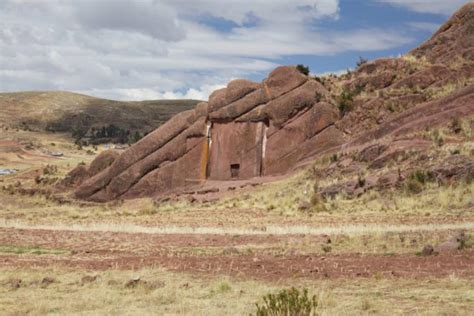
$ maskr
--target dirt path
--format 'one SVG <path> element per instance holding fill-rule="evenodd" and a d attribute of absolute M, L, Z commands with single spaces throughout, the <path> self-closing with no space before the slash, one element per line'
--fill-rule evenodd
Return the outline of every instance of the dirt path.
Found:
<path fill-rule="evenodd" d="M 40 247 L 44 249 L 67 249 L 72 254 L 58 255 L 13 254 L 7 253 L 0 254 L 0 266 L 9 267 L 25 267 L 57 265 L 101 270 L 108 269 L 136 269 L 146 267 L 163 267 L 172 271 L 202 274 L 218 274 L 275 281 L 282 279 L 299 277 L 308 279 L 350 277 L 408 277 L 412 278 L 441 277 L 452 275 L 463 277 L 474 277 L 474 249 L 425 257 L 410 254 L 398 255 L 364 254 L 316 255 L 285 255 L 273 256 L 264 254 L 239 252 L 230 247 L 249 244 L 270 246 L 289 237 L 268 235 L 258 236 L 248 236 L 180 234 L 157 234 L 57 231 L 2 228 L 0 232 L 0 245 L 9 245 L 21 247 Z M 180 253 L 179 249 L 184 247 L 208 248 L 217 247 L 228 247 L 233 250 L 225 254 Z M 320 242 L 326 236 L 314 236 L 314 242 Z"/>

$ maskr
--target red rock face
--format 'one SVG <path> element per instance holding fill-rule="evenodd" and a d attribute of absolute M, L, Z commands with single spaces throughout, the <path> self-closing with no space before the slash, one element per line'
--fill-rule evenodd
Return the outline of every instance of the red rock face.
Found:
<path fill-rule="evenodd" d="M 455 60 L 459 55 L 468 54 L 472 47 L 474 40 L 474 2 L 470 1 L 460 9 L 445 23 L 441 27 L 430 39 L 414 50 L 410 53 L 418 57 L 424 57 L 434 63 L 438 63 L 449 64 Z"/>
<path fill-rule="evenodd" d="M 474 86 L 470 84 L 474 70 L 472 58 L 459 62 L 454 57 L 473 56 L 473 37 L 474 4 L 467 4 L 426 43 L 411 53 L 420 57 L 427 56 L 429 61 L 413 65 L 407 58 L 382 59 L 364 64 L 351 74 L 337 78 L 329 76 L 320 82 L 302 74 L 294 67 L 277 67 L 261 84 L 245 80 L 233 80 L 227 87 L 213 92 L 208 102 L 201 102 L 192 110 L 180 113 L 117 157 L 112 154 L 101 155 L 88 168 L 77 168 L 68 181 L 77 187 L 74 194 L 77 198 L 99 201 L 149 196 L 209 180 L 249 179 L 255 177 L 285 173 L 311 159 L 341 149 L 348 150 L 369 144 L 374 146 L 362 152 L 359 161 L 372 161 L 372 168 L 382 167 L 415 143 L 403 143 L 405 147 L 392 146 L 390 150 L 371 143 L 384 138 L 397 138 L 457 118 L 471 116 L 474 111 Z M 424 91 L 455 82 L 459 77 L 466 81 L 465 86 L 436 99 L 430 99 L 430 94 Z M 365 89 L 362 95 L 355 94 L 349 113 L 340 113 L 338 108 L 341 89 L 356 90 Z M 422 143 L 417 146 L 422 149 L 429 143 Z"/>
<path fill-rule="evenodd" d="M 212 140 L 210 148 L 209 167 L 209 178 L 217 180 L 240 179 L 247 179 L 261 175 L 262 161 L 262 151 L 263 135 L 265 126 L 263 122 L 233 122 L 224 124 L 214 123 L 212 127 Z"/>
<path fill-rule="evenodd" d="M 322 85 L 302 74 L 292 67 L 279 67 L 261 84 L 243 80 L 233 80 L 226 88 L 215 91 L 210 98 L 209 104 L 203 102 L 198 104 L 195 110 L 184 112 L 179 114 L 116 158 L 111 165 L 85 181 L 75 192 L 76 197 L 98 201 L 149 196 L 179 187 L 198 183 L 208 178 L 214 180 L 247 179 L 264 175 L 287 172 L 305 151 L 299 151 L 299 155 L 288 155 L 334 122 L 338 116 L 335 107 L 321 101 L 322 98 L 330 98 L 328 92 Z"/>

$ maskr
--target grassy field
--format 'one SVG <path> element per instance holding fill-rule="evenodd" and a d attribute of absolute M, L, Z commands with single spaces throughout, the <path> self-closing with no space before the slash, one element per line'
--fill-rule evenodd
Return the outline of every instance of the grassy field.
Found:
<path fill-rule="evenodd" d="M 19 168 L 19 173 L 0 177 L 0 312 L 7 315 L 39 314 L 146 315 L 248 315 L 256 311 L 255 303 L 262 303 L 262 296 L 290 287 L 306 288 L 317 297 L 317 313 L 323 315 L 379 314 L 468 315 L 474 303 L 472 251 L 474 228 L 474 184 L 467 182 L 443 185 L 428 182 L 420 193 L 414 194 L 402 188 L 368 192 L 355 198 L 342 194 L 322 202 L 324 209 L 301 210 L 299 204 L 311 200 L 315 183 L 314 168 L 327 168 L 332 162 L 325 158 L 287 178 L 221 192 L 217 201 L 192 201 L 185 197 L 167 202 L 156 202 L 148 198 L 102 204 L 86 203 L 68 198 L 68 192 L 54 192 L 54 183 L 80 162 L 88 163 L 105 148 L 84 147 L 80 149 L 73 145 L 67 134 L 51 134 L 18 130 L 4 130 L 0 138 L 0 159 L 2 167 Z M 469 237 L 463 250 L 425 257 L 419 255 L 425 245 L 439 246 L 463 232 Z M 472 142 L 464 140 L 459 146 L 454 141 L 432 151 L 442 158 L 455 150 L 471 156 Z M 319 185 L 327 185 L 351 178 L 338 174 L 331 179 L 319 179 Z M 63 152 L 64 157 L 52 157 L 47 153 L 55 150 Z M 34 179 L 39 176 L 47 180 L 39 183 Z"/>
<path fill-rule="evenodd" d="M 294 286 L 306 286 L 312 294 L 317 295 L 318 304 L 317 312 L 323 315 L 385 314 L 398 315 L 414 314 L 421 315 L 467 315 L 471 311 L 474 300 L 474 291 L 471 281 L 454 277 L 432 280 L 380 279 L 372 278 L 361 280 L 327 280 L 290 282 L 271 284 L 249 280 L 241 280 L 224 277 L 197 278 L 190 275 L 171 273 L 158 268 L 132 271 L 120 271 L 114 270 L 100 271 L 74 270 L 58 268 L 32 269 L 20 269 L 2 268 L 0 272 L 2 278 L 0 288 L 0 305 L 6 314 L 59 314 L 80 315 L 84 313 L 98 315 L 124 315 L 247 315 L 255 312 L 255 303 L 262 303 L 262 296 L 282 288 Z M 139 277 L 141 281 L 134 285 L 126 284 Z"/>

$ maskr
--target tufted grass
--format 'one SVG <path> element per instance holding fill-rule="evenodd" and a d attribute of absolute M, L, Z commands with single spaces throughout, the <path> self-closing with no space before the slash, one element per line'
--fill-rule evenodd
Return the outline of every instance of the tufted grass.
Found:
<path fill-rule="evenodd" d="M 372 278 L 352 280 L 336 280 L 294 281 L 276 284 L 217 277 L 196 278 L 186 274 L 177 274 L 157 268 L 131 271 L 108 270 L 104 271 L 92 271 L 54 267 L 47 268 L 0 268 L 0 309 L 10 314 L 57 314 L 78 315 L 82 314 L 103 315 L 236 315 L 248 315 L 255 312 L 255 303 L 261 303 L 262 296 L 292 286 L 299 288 L 307 287 L 310 293 L 315 294 L 318 302 L 317 313 L 325 315 L 384 314 L 396 315 L 413 314 L 421 315 L 444 314 L 468 315 L 474 301 L 474 292 L 470 281 L 452 277 L 432 280 L 386 279 Z M 150 284 L 163 284 L 157 287 L 141 286 L 125 289 L 125 282 L 137 276 Z M 97 276 L 96 280 L 90 283 L 82 283 L 82 278 L 88 275 Z M 46 277 L 53 277 L 55 281 L 47 286 L 41 285 L 41 280 Z M 20 288 L 13 288 L 11 280 L 22 280 Z"/>

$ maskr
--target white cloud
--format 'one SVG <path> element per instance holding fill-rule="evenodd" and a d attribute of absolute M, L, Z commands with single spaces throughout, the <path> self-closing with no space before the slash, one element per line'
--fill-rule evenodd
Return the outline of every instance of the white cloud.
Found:
<path fill-rule="evenodd" d="M 422 13 L 430 13 L 444 15 L 448 16 L 452 14 L 456 10 L 466 3 L 471 2 L 468 0 L 376 0 L 379 2 L 385 3 L 397 6 L 404 7 L 410 10 Z"/>
<path fill-rule="evenodd" d="M 320 19 L 338 19 L 339 0 L 242 0 L 238 1 L 202 0 L 142 0 L 138 1 L 113 0 L 79 1 L 57 0 L 42 1 L 28 0 L 2 0 L 0 6 L 0 91 L 32 90 L 52 90 L 56 89 L 87 92 L 96 96 L 120 99 L 189 98 L 206 99 L 213 88 L 227 82 L 232 78 L 258 76 L 276 67 L 280 58 L 293 55 L 323 55 L 349 51 L 368 51 L 392 48 L 409 42 L 413 39 L 394 32 L 375 29 L 359 29 L 335 32 L 317 29 Z M 208 24 L 209 17 L 233 21 L 233 28 L 223 31 Z"/>
<path fill-rule="evenodd" d="M 150 88 L 113 89 L 103 90 L 96 89 L 81 91 L 81 93 L 93 95 L 100 95 L 107 98 L 119 100 L 130 100 L 134 101 L 160 99 L 184 99 L 207 100 L 209 95 L 216 90 L 225 87 L 227 84 L 217 84 L 211 85 L 207 84 L 197 88 L 189 88 L 186 92 L 172 91 L 161 92 L 158 90 Z"/>
<path fill-rule="evenodd" d="M 414 29 L 425 31 L 433 33 L 434 32 L 440 28 L 440 25 L 435 23 L 425 22 L 409 22 L 408 25 L 409 26 Z"/>
<path fill-rule="evenodd" d="M 78 1 L 75 5 L 71 7 L 72 15 L 76 18 L 78 23 L 88 28 L 92 31 L 98 29 L 132 31 L 150 35 L 155 38 L 167 41 L 177 41 L 183 39 L 185 35 L 185 31 L 180 25 L 176 16 L 176 11 L 164 4 L 158 1 L 144 0 L 137 1 L 121 0 L 102 0 L 98 1 Z"/>

